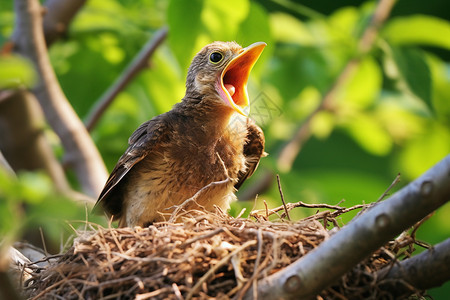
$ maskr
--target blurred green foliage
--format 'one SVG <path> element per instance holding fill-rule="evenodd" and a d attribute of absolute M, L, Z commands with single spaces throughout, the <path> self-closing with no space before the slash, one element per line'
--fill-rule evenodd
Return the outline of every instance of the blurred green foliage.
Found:
<path fill-rule="evenodd" d="M 184 81 L 190 60 L 201 47 L 215 40 L 234 40 L 245 46 L 258 41 L 265 41 L 268 45 L 252 73 L 249 89 L 254 119 L 264 128 L 269 156 L 261 161 L 260 169 L 242 188 L 251 186 L 267 168 L 280 175 L 285 198 L 289 202 L 327 203 L 335 204 L 345 198 L 344 206 L 376 201 L 399 172 L 402 180 L 395 190 L 416 178 L 450 152 L 450 25 L 448 8 L 446 17 L 441 1 L 398 1 L 392 15 L 381 30 L 373 48 L 365 56 L 358 52 L 358 44 L 376 5 L 375 1 L 309 2 L 306 7 L 287 1 L 228 1 L 98 0 L 88 2 L 75 19 L 66 38 L 50 47 L 50 57 L 63 89 L 81 118 L 85 117 L 98 99 L 156 30 L 167 24 L 170 29 L 169 39 L 157 51 L 151 61 L 151 68 L 144 71 L 119 95 L 92 133 L 110 171 L 127 146 L 126 140 L 138 125 L 154 116 L 170 109 L 184 95 Z M 55 215 L 68 220 L 84 214 L 84 208 L 76 208 L 55 196 L 43 174 L 20 175 L 16 180 L 0 173 L 1 197 L 0 221 L 2 236 L 14 229 L 33 224 L 33 220 Z M 312 137 L 304 146 L 291 171 L 285 174 L 279 170 L 276 161 L 280 148 L 292 137 L 302 120 L 315 109 L 348 62 L 355 58 L 359 59 L 359 65 L 336 90 L 333 110 L 319 113 L 311 123 Z M 2 56 L 0 60 L 0 88 L 32 84 L 34 76 L 27 62 L 17 57 Z M 445 205 L 419 231 L 419 238 L 435 244 L 450 236 L 450 205 Z M 12 32 L 14 17 L 10 1 L 2 0 L 0 7 L 0 42 L 5 43 Z M 258 198 L 257 208 L 262 208 L 263 198 L 272 207 L 281 205 L 275 180 L 270 189 Z M 236 215 L 243 208 L 250 210 L 255 204 L 251 201 L 235 203 L 231 212 Z M 30 215 L 25 217 L 19 210 L 23 203 L 32 207 Z M 432 292 L 436 298 L 450 292 L 448 283 L 445 288 Z M 307 209 L 298 209 L 294 213 L 298 218 L 315 212 Z M 350 216 L 343 216 L 343 223 L 349 220 Z"/>

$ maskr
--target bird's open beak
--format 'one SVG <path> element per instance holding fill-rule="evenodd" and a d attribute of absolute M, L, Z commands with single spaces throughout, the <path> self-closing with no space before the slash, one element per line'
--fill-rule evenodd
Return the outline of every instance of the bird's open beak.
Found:
<path fill-rule="evenodd" d="M 245 48 L 235 57 L 231 60 L 221 73 L 218 91 L 223 100 L 237 112 L 242 115 L 247 116 L 249 112 L 249 102 L 247 88 L 247 84 L 250 72 L 266 45 L 264 42 L 257 42 Z"/>

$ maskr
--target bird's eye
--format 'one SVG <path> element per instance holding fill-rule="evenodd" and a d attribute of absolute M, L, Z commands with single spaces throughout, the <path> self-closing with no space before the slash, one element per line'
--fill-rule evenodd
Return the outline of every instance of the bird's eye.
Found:
<path fill-rule="evenodd" d="M 209 58 L 212 63 L 216 64 L 220 62 L 223 58 L 223 55 L 221 53 L 217 52 L 213 52 L 212 54 L 211 52 L 210 58 Z"/>

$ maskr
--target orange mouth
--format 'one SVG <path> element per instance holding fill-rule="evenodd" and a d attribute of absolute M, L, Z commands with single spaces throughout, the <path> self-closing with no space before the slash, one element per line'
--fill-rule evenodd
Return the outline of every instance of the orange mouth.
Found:
<path fill-rule="evenodd" d="M 222 72 L 220 78 L 220 86 L 218 90 L 219 93 L 226 103 L 236 111 L 242 115 L 247 116 L 249 111 L 249 102 L 247 88 L 247 84 L 250 73 L 251 70 L 261 54 L 266 45 L 264 42 L 257 42 L 243 49 L 236 57 L 231 60 Z"/>

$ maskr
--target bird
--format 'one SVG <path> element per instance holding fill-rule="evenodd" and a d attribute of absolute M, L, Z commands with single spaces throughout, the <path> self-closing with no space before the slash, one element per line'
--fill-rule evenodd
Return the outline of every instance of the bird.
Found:
<path fill-rule="evenodd" d="M 249 99 L 247 89 L 247 84 L 251 70 L 266 46 L 265 42 L 258 42 L 244 48 L 235 42 L 226 42 L 216 41 L 202 48 L 194 57 L 187 71 L 185 96 L 168 111 L 145 122 L 134 131 L 128 141 L 129 146 L 117 162 L 96 202 L 94 210 L 103 209 L 107 216 L 118 222 L 118 227 L 148 226 L 156 222 L 166 221 L 173 211 L 189 199 L 195 199 L 183 207 L 187 210 L 196 210 L 215 211 L 216 206 L 224 211 L 228 210 L 232 201 L 236 200 L 235 192 L 247 178 L 253 174 L 261 158 L 268 154 L 264 152 L 265 138 L 262 130 L 249 116 Z"/>

